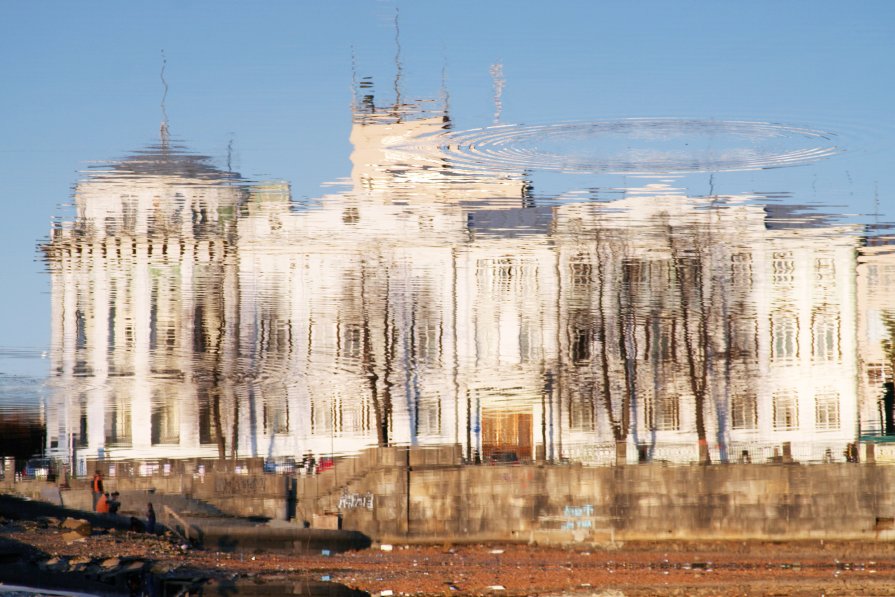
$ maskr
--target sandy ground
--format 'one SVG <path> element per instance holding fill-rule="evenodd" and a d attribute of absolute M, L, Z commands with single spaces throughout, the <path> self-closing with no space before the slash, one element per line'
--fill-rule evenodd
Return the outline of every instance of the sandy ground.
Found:
<path fill-rule="evenodd" d="M 758 542 L 683 543 L 645 542 L 597 548 L 579 546 L 567 549 L 520 545 L 408 546 L 396 545 L 331 555 L 236 554 L 182 548 L 179 540 L 117 530 L 97 530 L 81 540 L 66 541 L 55 520 L 45 521 L 0 521 L 0 537 L 28 544 L 50 556 L 73 559 L 133 558 L 149 560 L 166 570 L 195 570 L 216 583 L 237 578 L 272 584 L 305 580 L 328 580 L 373 593 L 444 595 L 503 594 L 507 595 L 594 594 L 608 596 L 656 595 L 895 595 L 895 545 L 886 543 Z"/>

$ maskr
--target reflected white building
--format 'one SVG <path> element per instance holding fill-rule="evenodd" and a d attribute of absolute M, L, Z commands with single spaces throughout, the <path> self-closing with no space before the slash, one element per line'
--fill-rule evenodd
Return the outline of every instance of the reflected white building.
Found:
<path fill-rule="evenodd" d="M 779 227 L 764 209 L 741 197 L 727 197 L 716 207 L 709 207 L 720 198 L 689 198 L 655 188 L 625 200 L 600 205 L 580 204 L 560 209 L 560 221 L 579 242 L 558 242 L 567 279 L 558 284 L 569 297 L 559 301 L 567 340 L 565 373 L 573 378 L 562 385 L 577 434 L 570 451 L 574 459 L 607 459 L 613 440 L 630 443 L 627 457 L 693 462 L 710 454 L 713 460 L 737 460 L 747 454 L 754 463 L 781 454 L 789 441 L 794 459 L 842 459 L 844 447 L 856 437 L 854 252 L 858 229 Z M 603 338 L 593 338 L 592 317 L 599 316 Z M 603 442 L 586 441 L 595 428 Z"/>
<path fill-rule="evenodd" d="M 857 327 L 860 361 L 860 374 L 859 381 L 861 434 L 865 437 L 877 437 L 886 435 L 886 416 L 884 400 L 884 384 L 895 381 L 895 246 L 890 239 L 874 239 L 878 241 L 861 247 L 858 258 L 857 277 L 858 312 Z"/>
<path fill-rule="evenodd" d="M 50 358 L 55 401 L 47 411 L 47 440 L 50 453 L 88 457 L 144 455 L 150 453 L 162 458 L 182 456 L 184 448 L 213 455 L 218 452 L 201 449 L 198 432 L 206 405 L 196 401 L 220 371 L 232 366 L 225 355 L 235 354 L 224 338 L 234 336 L 220 327 L 236 304 L 233 233 L 243 193 L 232 175 L 209 167 L 204 159 L 163 144 L 132 156 L 103 171 L 94 172 L 74 189 L 75 219 L 54 230 L 45 251 L 51 277 L 52 321 Z"/>
<path fill-rule="evenodd" d="M 245 186 L 234 176 L 164 144 L 88 177 L 75 188 L 76 219 L 55 231 L 45 250 L 52 275 L 54 402 L 48 409 L 48 450 L 67 458 L 294 457 L 353 453 L 371 446 L 460 444 L 468 460 L 508 459 L 612 463 L 624 444 L 624 458 L 682 462 L 772 458 L 788 443 L 796 460 L 842 459 L 845 446 L 856 440 L 858 414 L 855 255 L 859 231 L 848 227 L 799 226 L 799 218 L 770 214 L 748 197 L 689 197 L 663 185 L 632 189 L 612 204 L 556 200 L 549 208 L 532 205 L 523 173 L 462 172 L 427 149 L 414 161 L 414 142 L 437 133 L 450 122 L 445 113 L 417 112 L 407 105 L 377 108 L 370 98 L 353 113 L 351 188 L 296 210 L 285 183 Z"/>

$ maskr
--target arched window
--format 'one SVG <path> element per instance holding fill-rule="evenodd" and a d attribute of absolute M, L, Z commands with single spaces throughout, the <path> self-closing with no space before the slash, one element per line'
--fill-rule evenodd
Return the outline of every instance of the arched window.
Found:
<path fill-rule="evenodd" d="M 812 356 L 815 360 L 828 362 L 840 360 L 839 344 L 839 337 L 840 323 L 838 314 L 828 307 L 815 309 L 812 315 Z"/>
<path fill-rule="evenodd" d="M 771 316 L 771 356 L 772 360 L 790 360 L 798 357 L 799 350 L 798 341 L 798 319 L 794 313 L 785 309 L 778 309 L 773 312 Z"/>

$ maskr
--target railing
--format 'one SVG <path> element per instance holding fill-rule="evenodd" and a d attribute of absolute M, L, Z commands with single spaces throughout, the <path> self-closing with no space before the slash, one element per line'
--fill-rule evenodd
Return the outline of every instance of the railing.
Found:
<path fill-rule="evenodd" d="M 191 541 L 190 533 L 191 525 L 182 517 L 167 505 L 163 505 L 162 510 L 165 526 L 177 533 L 187 541 Z M 176 525 L 171 524 L 171 519 L 173 519 L 183 528 L 183 532 L 179 531 Z M 194 537 L 198 539 L 198 534 L 194 533 Z"/>

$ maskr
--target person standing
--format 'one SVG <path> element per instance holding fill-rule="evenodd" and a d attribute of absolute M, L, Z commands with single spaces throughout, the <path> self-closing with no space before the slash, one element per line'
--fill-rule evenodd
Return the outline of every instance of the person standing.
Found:
<path fill-rule="evenodd" d="M 93 501 L 93 509 L 96 511 L 100 497 L 104 495 L 103 478 L 101 472 L 97 469 L 93 477 L 91 486 Z"/>
<path fill-rule="evenodd" d="M 111 496 L 108 500 L 108 506 L 110 514 L 117 514 L 121 504 L 119 500 L 119 492 L 116 491 L 111 493 Z"/>
<path fill-rule="evenodd" d="M 149 502 L 147 509 L 147 523 L 146 528 L 147 532 L 153 534 L 155 533 L 156 519 L 156 515 L 155 511 L 151 502 Z"/>

